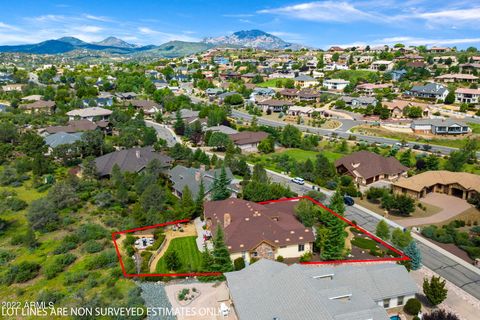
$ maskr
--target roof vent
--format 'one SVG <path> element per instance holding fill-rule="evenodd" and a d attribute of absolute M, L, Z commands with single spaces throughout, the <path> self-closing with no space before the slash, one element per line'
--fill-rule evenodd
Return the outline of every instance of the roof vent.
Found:
<path fill-rule="evenodd" d="M 334 276 L 334 273 L 330 273 L 332 274 L 326 274 L 317 276 L 313 276 L 313 279 L 319 279 L 330 278 L 330 280 L 332 280 Z"/>
<path fill-rule="evenodd" d="M 245 221 L 249 221 L 249 218 L 247 217 L 246 216 Z"/>

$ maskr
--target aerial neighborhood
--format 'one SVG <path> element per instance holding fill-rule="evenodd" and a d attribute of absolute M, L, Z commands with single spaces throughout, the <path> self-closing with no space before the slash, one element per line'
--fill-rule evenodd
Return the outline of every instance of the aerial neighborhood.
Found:
<path fill-rule="evenodd" d="M 323 319 L 327 320 L 354 319 L 468 319 L 480 296 L 480 165 L 478 161 L 480 144 L 480 53 L 474 46 L 467 49 L 404 44 L 335 46 L 323 49 L 282 47 L 268 48 L 224 44 L 214 46 L 208 41 L 198 48 L 191 43 L 176 54 L 178 43 L 166 50 L 131 47 L 128 54 L 80 47 L 77 51 L 46 54 L 31 52 L 0 52 L 0 297 L 6 301 L 54 301 L 57 306 L 202 307 L 211 307 L 220 313 L 208 319 Z M 256 41 L 280 39 L 257 29 L 236 34 Z M 457 318 L 428 318 L 443 311 Z M 73 37 L 53 41 L 75 43 Z"/>

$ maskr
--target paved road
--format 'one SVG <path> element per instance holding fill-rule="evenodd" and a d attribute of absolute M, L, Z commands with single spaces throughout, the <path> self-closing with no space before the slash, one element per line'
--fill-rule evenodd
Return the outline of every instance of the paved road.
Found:
<path fill-rule="evenodd" d="M 302 125 L 295 125 L 302 131 L 314 133 L 324 136 L 331 136 L 333 132 L 339 137 L 347 139 L 350 136 L 355 136 L 358 142 L 362 140 L 368 143 L 376 143 L 392 145 L 395 143 L 399 142 L 398 140 L 380 137 L 368 136 L 355 133 L 351 133 L 344 131 L 340 128 L 336 130 L 330 130 L 310 127 Z M 282 127 L 287 125 L 287 123 L 262 118 L 258 117 L 257 120 L 259 124 L 275 127 Z M 457 150 L 457 148 L 453 148 L 435 145 L 431 145 L 430 152 L 437 152 L 446 155 L 453 151 Z M 251 120 L 253 116 L 237 110 L 232 110 L 232 117 L 239 119 Z M 344 121 L 347 123 L 345 129 L 349 126 L 354 127 L 353 123 L 367 123 L 367 121 L 363 121 L 342 119 L 335 119 L 343 122 Z M 420 144 L 416 142 L 408 142 L 407 146 L 412 147 L 416 144 Z M 480 157 L 480 152 L 477 152 L 477 156 Z"/>
<path fill-rule="evenodd" d="M 418 243 L 420 249 L 422 254 L 423 264 L 457 286 L 469 293 L 476 298 L 480 300 L 480 275 L 468 269 L 441 253 L 429 247 L 422 243 Z M 359 206 L 349 206 L 346 210 L 345 217 L 351 220 L 355 220 L 358 225 L 371 232 L 375 232 L 376 226 L 379 220 L 364 210 Z M 271 181 L 281 183 L 289 186 L 292 191 L 302 195 L 312 189 L 312 185 L 307 183 L 304 185 L 299 185 L 291 182 L 289 178 L 269 170 L 268 169 L 267 173 Z M 172 132 L 161 125 L 150 122 L 150 125 L 157 129 L 161 137 L 172 142 L 176 139 Z M 326 192 L 329 197 L 333 192 Z"/>
<path fill-rule="evenodd" d="M 168 148 L 173 146 L 178 142 L 176 136 L 172 135 L 171 131 L 164 126 L 164 125 L 153 122 L 154 121 L 145 120 L 146 126 L 151 127 L 153 127 L 157 132 L 158 137 L 163 139 L 166 140 Z"/>

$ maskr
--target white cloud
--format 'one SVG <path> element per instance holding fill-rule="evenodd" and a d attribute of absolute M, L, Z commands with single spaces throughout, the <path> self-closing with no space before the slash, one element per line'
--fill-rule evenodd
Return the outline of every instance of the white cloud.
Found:
<path fill-rule="evenodd" d="M 414 46 L 425 45 L 429 46 L 450 45 L 472 44 L 479 43 L 480 39 L 479 37 L 473 38 L 459 38 L 437 39 L 426 38 L 405 36 L 396 36 L 394 37 L 388 37 L 371 41 L 361 41 L 350 43 L 338 44 L 338 43 L 329 45 L 328 47 L 334 46 L 347 47 L 370 45 L 393 45 L 397 43 L 401 43 L 410 46 Z"/>
<path fill-rule="evenodd" d="M 19 31 L 20 29 L 14 26 L 1 22 L 0 23 L 0 29 L 4 29 L 16 31 Z"/>
<path fill-rule="evenodd" d="M 105 22 L 109 22 L 114 21 L 111 18 L 103 16 L 97 16 L 89 14 L 84 14 L 83 17 L 85 17 L 87 19 L 96 21 Z"/>
<path fill-rule="evenodd" d="M 159 31 L 146 27 L 139 27 L 138 30 L 140 33 L 145 35 L 150 36 L 151 40 L 158 42 L 165 42 L 177 40 L 182 41 L 198 41 L 198 39 L 187 34 L 177 34 Z"/>
<path fill-rule="evenodd" d="M 147 27 L 139 27 L 138 29 L 141 34 L 151 35 L 160 33 Z"/>
<path fill-rule="evenodd" d="M 27 20 L 31 20 L 35 22 L 58 22 L 65 21 L 65 16 L 61 15 L 47 14 L 48 15 L 44 15 L 31 18 L 27 18 Z"/>
<path fill-rule="evenodd" d="M 97 33 L 105 29 L 103 28 L 98 26 L 88 25 L 84 25 L 82 26 L 75 27 L 72 29 L 76 30 L 89 33 Z"/>
<path fill-rule="evenodd" d="M 371 13 L 357 9 L 354 5 L 344 1 L 340 2 L 329 1 L 317 2 L 310 2 L 277 8 L 260 10 L 258 13 L 267 14 L 276 14 L 303 20 L 330 22 L 348 22 L 358 20 L 374 19 L 378 17 Z"/>

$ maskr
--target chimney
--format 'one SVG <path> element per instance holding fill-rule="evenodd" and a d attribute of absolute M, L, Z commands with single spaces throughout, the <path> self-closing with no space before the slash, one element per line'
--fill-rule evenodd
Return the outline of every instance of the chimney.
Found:
<path fill-rule="evenodd" d="M 225 228 L 230 225 L 231 221 L 231 215 L 229 213 L 225 213 L 224 216 L 224 223 L 223 227 Z"/>
<path fill-rule="evenodd" d="M 195 174 L 195 181 L 200 182 L 201 178 L 201 173 L 200 171 L 196 171 Z"/>
<path fill-rule="evenodd" d="M 139 160 L 140 156 L 140 150 L 136 150 L 136 158 L 138 158 Z"/>

